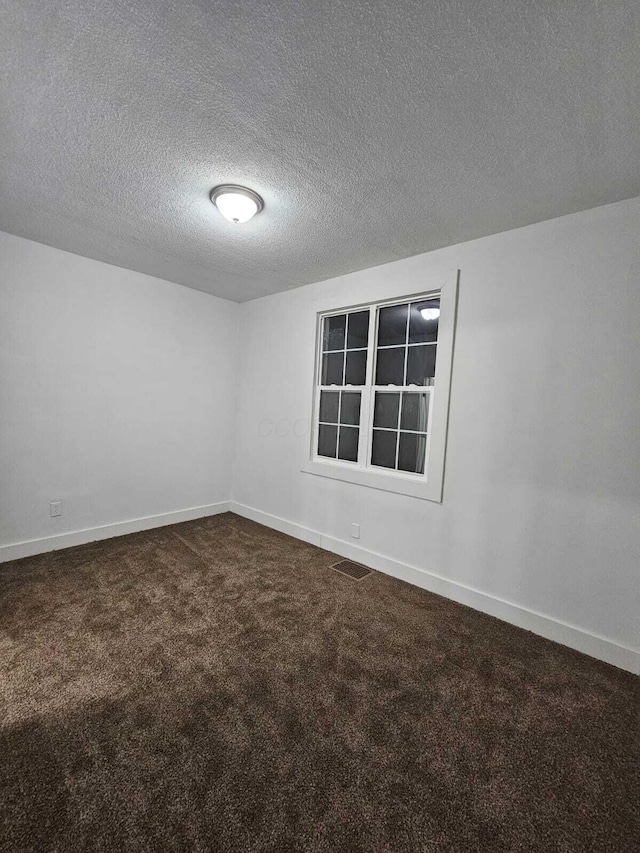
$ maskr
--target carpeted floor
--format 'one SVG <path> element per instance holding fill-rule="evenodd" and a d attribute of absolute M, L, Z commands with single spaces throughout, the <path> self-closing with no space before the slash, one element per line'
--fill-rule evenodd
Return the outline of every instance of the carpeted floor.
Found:
<path fill-rule="evenodd" d="M 182 851 L 299 853 L 455 853 L 504 851 L 529 853 L 638 852 L 640 840 L 638 678 L 376 572 L 358 583 L 333 571 L 334 555 L 229 514 L 0 565 L 0 851 L 51 851 Z"/>

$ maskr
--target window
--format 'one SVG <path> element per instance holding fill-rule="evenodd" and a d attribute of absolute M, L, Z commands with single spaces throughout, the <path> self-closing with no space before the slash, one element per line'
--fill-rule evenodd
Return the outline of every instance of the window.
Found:
<path fill-rule="evenodd" d="M 331 390 L 342 386 L 361 388 L 366 384 L 370 311 L 366 310 L 323 317 L 321 339 L 322 347 L 321 352 L 319 385 L 321 389 L 319 397 L 317 441 L 317 453 L 320 457 L 337 459 L 347 462 L 357 462 L 360 437 L 361 403 L 362 392 L 358 390 Z"/>
<path fill-rule="evenodd" d="M 440 306 L 440 297 L 436 295 L 416 300 L 321 316 L 321 356 L 319 361 L 316 453 L 319 457 L 424 476 L 427 448 L 430 393 L 434 385 Z M 373 382 L 367 375 L 367 364 L 372 361 Z M 363 418 L 373 408 L 373 417 Z M 363 394 L 367 399 L 363 408 Z"/>
<path fill-rule="evenodd" d="M 374 302 L 348 309 L 321 311 L 317 314 L 317 351 L 311 451 L 309 461 L 302 466 L 304 471 L 434 500 L 441 500 L 444 453 L 457 281 L 453 287 L 399 299 Z"/>

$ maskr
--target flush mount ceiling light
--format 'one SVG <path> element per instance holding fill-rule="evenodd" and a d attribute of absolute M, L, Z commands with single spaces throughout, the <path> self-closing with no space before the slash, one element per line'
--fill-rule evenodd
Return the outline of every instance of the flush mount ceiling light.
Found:
<path fill-rule="evenodd" d="M 255 192 L 245 187 L 234 185 L 221 185 L 216 187 L 211 191 L 210 198 L 220 212 L 227 220 L 236 224 L 245 223 L 262 210 L 264 206 L 262 198 Z"/>

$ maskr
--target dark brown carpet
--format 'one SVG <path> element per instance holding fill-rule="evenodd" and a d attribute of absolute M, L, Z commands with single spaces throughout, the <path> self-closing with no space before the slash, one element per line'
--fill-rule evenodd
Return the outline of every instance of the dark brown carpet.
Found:
<path fill-rule="evenodd" d="M 228 514 L 6 564 L 0 567 L 1 680 L 0 685 L 0 851 L 155 851 L 381 853 L 489 851 L 637 853 L 640 836 L 638 762 L 638 679 L 625 673 L 376 572 L 358 583 L 331 569 L 336 556 Z"/>

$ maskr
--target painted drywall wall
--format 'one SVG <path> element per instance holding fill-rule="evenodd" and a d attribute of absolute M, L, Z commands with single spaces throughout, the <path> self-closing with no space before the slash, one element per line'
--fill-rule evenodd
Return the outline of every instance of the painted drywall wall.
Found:
<path fill-rule="evenodd" d="M 0 546 L 215 504 L 229 498 L 234 421 L 238 305 L 203 293 L 0 233 Z M 62 500 L 63 516 L 50 518 L 49 501 Z M 28 552 L 7 550 L 9 557 Z M 35 551 L 52 547 L 48 541 Z"/>
<path fill-rule="evenodd" d="M 242 304 L 239 335 L 242 341 L 233 499 L 241 509 L 249 507 L 293 524 L 291 530 L 319 531 L 326 540 L 351 541 L 351 522 L 361 525 L 360 546 L 370 552 L 440 576 L 452 583 L 549 618 L 628 649 L 638 649 L 640 530 L 640 296 L 640 199 L 634 199 L 452 247 Z M 313 372 L 314 344 L 308 323 L 316 301 L 335 297 L 335 307 L 357 304 L 372 283 L 387 282 L 389 297 L 423 290 L 457 267 L 461 273 L 443 504 L 438 504 L 301 473 L 298 466 L 308 447 L 309 390 Z"/>

